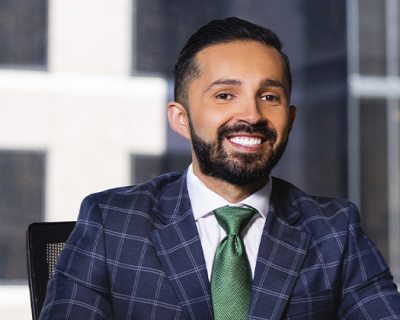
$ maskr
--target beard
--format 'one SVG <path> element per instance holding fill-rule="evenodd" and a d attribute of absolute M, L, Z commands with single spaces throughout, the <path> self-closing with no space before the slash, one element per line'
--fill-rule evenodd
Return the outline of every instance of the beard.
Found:
<path fill-rule="evenodd" d="M 275 129 L 270 127 L 267 121 L 260 121 L 254 124 L 236 124 L 232 126 L 225 125 L 219 128 L 216 141 L 209 143 L 205 141 L 197 135 L 193 127 L 190 115 L 189 116 L 189 125 L 191 133 L 192 147 L 198 160 L 200 171 L 205 175 L 211 176 L 228 182 L 235 185 L 248 185 L 259 181 L 268 179 L 272 169 L 277 163 L 285 151 L 288 139 L 287 138 L 273 148 L 277 139 L 277 134 Z M 270 151 L 261 153 L 227 152 L 222 144 L 226 136 L 241 132 L 261 134 L 264 142 L 270 144 Z"/>

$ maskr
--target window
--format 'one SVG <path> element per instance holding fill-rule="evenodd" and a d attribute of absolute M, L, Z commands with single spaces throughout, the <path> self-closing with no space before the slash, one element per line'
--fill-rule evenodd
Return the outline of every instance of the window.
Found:
<path fill-rule="evenodd" d="M 387 128 L 386 121 L 387 117 L 386 106 L 386 100 L 380 99 L 362 99 L 360 102 L 360 125 L 361 164 L 361 194 L 362 222 L 369 235 L 379 247 L 383 255 L 388 259 L 388 253 L 387 236 L 388 232 L 387 223 L 388 219 L 387 188 L 387 149 L 386 145 L 387 137 Z"/>
<path fill-rule="evenodd" d="M 2 0 L 0 3 L 0 67 L 8 67 L 41 68 L 46 66 L 47 36 L 47 0 Z"/>
<path fill-rule="evenodd" d="M 133 184 L 141 183 L 167 172 L 183 172 L 188 167 L 191 162 L 191 157 L 190 153 L 168 153 L 160 156 L 156 155 L 131 155 L 131 163 L 132 173 L 131 180 Z"/>
<path fill-rule="evenodd" d="M 136 0 L 136 20 L 134 33 L 136 40 L 136 51 L 134 58 L 134 72 L 141 73 L 153 73 L 165 75 L 169 77 L 172 76 L 173 66 L 181 48 L 188 37 L 193 31 L 210 20 L 220 18 L 224 13 L 223 9 L 232 6 L 227 4 L 227 1 L 221 1 L 217 2 L 212 0 L 194 1 L 196 0 L 175 0 L 171 1 L 157 0 Z"/>
<path fill-rule="evenodd" d="M 23 279 L 27 278 L 26 269 L 25 241 L 25 235 L 28 225 L 32 222 L 43 221 L 44 213 L 45 171 L 45 161 L 46 157 L 44 152 L 26 151 L 15 151 L 1 150 L 0 155 L 0 216 L 2 221 L 0 221 L 0 254 L 2 263 L 0 265 L 0 280 Z"/>
<path fill-rule="evenodd" d="M 391 268 L 395 281 L 400 282 L 400 170 L 400 122 L 399 109 L 400 99 L 399 74 L 400 52 L 400 1 L 396 0 L 375 1 L 371 0 L 352 0 L 347 2 L 348 6 L 348 34 L 350 99 L 349 100 L 349 127 L 350 133 L 348 137 L 349 149 L 349 189 L 352 200 L 359 204 L 365 229 L 372 239 L 377 245 L 385 256 Z"/>
<path fill-rule="evenodd" d="M 386 44 L 385 11 L 385 1 L 367 0 L 361 0 L 359 7 L 359 41 L 360 63 L 360 73 L 366 75 L 386 75 Z"/>

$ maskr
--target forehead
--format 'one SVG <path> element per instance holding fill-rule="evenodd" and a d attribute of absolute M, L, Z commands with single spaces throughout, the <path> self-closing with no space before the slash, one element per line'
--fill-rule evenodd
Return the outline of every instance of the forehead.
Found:
<path fill-rule="evenodd" d="M 204 79 L 215 80 L 215 78 L 240 78 L 240 80 L 263 78 L 261 80 L 270 79 L 284 82 L 286 85 L 285 76 L 285 69 L 283 59 L 279 51 L 272 47 L 254 40 L 246 41 L 240 40 L 212 45 L 203 49 L 196 54 L 196 61 L 199 71 L 199 75 L 198 79 Z"/>

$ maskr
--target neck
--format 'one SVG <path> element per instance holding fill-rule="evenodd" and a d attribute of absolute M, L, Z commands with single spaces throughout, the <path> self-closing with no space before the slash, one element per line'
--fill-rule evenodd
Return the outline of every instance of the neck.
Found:
<path fill-rule="evenodd" d="M 208 188 L 216 193 L 222 197 L 226 200 L 231 203 L 237 203 L 245 199 L 255 192 L 261 188 L 268 182 L 268 178 L 262 179 L 250 184 L 243 185 L 239 185 L 233 184 L 221 179 L 210 176 L 204 175 L 201 171 L 199 167 L 193 163 L 193 172 Z"/>

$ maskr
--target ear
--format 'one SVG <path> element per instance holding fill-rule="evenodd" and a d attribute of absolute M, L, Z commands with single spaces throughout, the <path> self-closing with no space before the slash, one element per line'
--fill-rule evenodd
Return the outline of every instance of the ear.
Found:
<path fill-rule="evenodd" d="M 173 101 L 168 103 L 168 107 L 167 112 L 169 124 L 172 130 L 176 132 L 186 139 L 190 140 L 191 137 L 189 124 L 188 113 L 185 107 L 181 104 L 177 102 Z"/>
<path fill-rule="evenodd" d="M 290 105 L 289 108 L 290 125 L 290 130 L 288 131 L 291 131 L 292 127 L 296 117 L 297 107 L 294 105 Z"/>

